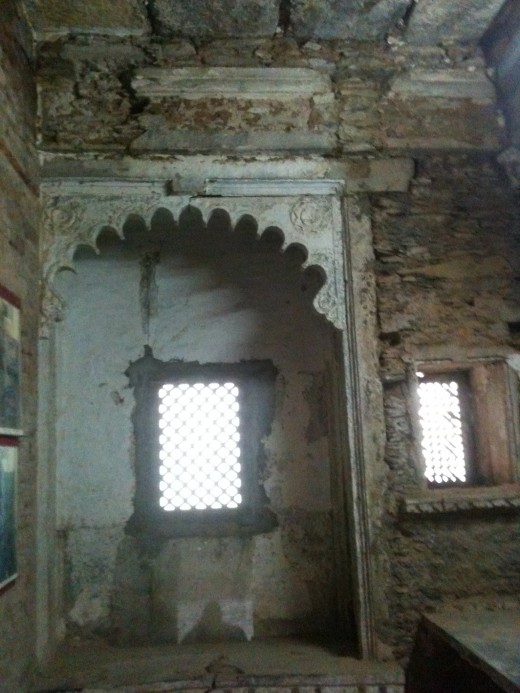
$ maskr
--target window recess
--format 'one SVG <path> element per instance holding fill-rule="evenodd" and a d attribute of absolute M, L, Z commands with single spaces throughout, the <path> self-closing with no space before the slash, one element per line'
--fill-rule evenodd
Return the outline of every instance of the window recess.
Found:
<path fill-rule="evenodd" d="M 270 361 L 253 361 L 234 364 L 207 364 L 160 361 L 154 358 L 150 348 L 146 348 L 144 357 L 131 364 L 127 372 L 135 394 L 136 405 L 134 415 L 136 466 L 136 489 L 133 515 L 128 525 L 128 532 L 174 536 L 217 536 L 235 534 L 254 534 L 270 530 L 276 525 L 275 518 L 269 509 L 261 481 L 263 456 L 262 440 L 269 431 L 274 411 L 274 388 L 276 370 Z"/>
<path fill-rule="evenodd" d="M 417 368 L 416 410 L 417 436 L 421 453 L 423 484 L 429 488 L 447 488 L 453 486 L 489 486 L 516 483 L 518 479 L 517 470 L 518 448 L 518 409 L 517 398 L 518 378 L 504 361 L 479 362 L 442 364 L 420 363 Z"/>

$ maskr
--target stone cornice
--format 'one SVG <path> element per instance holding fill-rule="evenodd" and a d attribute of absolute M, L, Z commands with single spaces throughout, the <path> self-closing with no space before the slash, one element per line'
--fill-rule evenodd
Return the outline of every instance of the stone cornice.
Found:
<path fill-rule="evenodd" d="M 407 497 L 402 499 L 401 510 L 403 514 L 413 516 L 428 516 L 452 513 L 463 514 L 461 513 L 502 512 L 506 511 L 520 512 L 520 485 L 509 485 L 505 486 L 472 488 L 463 488 L 426 491 L 414 497 Z"/>
<path fill-rule="evenodd" d="M 191 67 L 172 69 L 151 67 L 141 69 L 132 82 L 133 88 L 138 96 L 155 99 L 168 98 L 198 99 L 207 98 L 251 100 L 278 100 L 285 101 L 291 98 L 309 98 L 316 94 L 331 92 L 331 82 L 329 77 L 309 68 L 203 67 Z"/>

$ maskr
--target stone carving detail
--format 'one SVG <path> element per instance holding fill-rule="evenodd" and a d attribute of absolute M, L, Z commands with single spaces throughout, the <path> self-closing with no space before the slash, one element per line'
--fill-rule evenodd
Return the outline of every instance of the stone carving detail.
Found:
<path fill-rule="evenodd" d="M 297 229 L 304 235 L 319 234 L 321 230 L 331 231 L 333 223 L 330 199 L 312 196 L 305 196 L 298 199 L 293 206 L 290 213 L 290 218 L 293 225 Z"/>
<path fill-rule="evenodd" d="M 41 241 L 43 270 L 45 279 L 54 274 L 60 268 L 69 266 L 74 250 L 80 242 L 76 235 L 74 230 L 80 228 L 85 215 L 85 209 L 81 202 L 76 200 L 60 200 L 52 199 L 49 204 L 43 207 L 42 220 L 42 232 Z"/>
<path fill-rule="evenodd" d="M 284 235 L 284 248 L 293 243 L 304 245 L 309 253 L 306 265 L 319 265 L 326 273 L 326 282 L 315 298 L 314 307 L 340 329 L 345 326 L 344 293 L 342 255 L 338 242 L 341 232 L 334 229 L 333 196 L 289 196 L 284 198 L 254 197 L 223 198 L 167 196 L 158 188 L 145 183 L 122 184 L 115 189 L 109 182 L 75 186 L 75 191 L 52 191 L 44 200 L 41 247 L 43 272 L 42 309 L 43 331 L 51 322 L 63 319 L 64 307 L 62 300 L 53 287 L 55 274 L 64 267 L 73 268 L 74 254 L 79 245 L 91 246 L 97 253 L 97 238 L 103 227 L 111 227 L 122 237 L 125 220 L 132 214 L 138 214 L 149 224 L 155 211 L 160 208 L 167 208 L 177 220 L 183 208 L 191 204 L 201 211 L 206 222 L 216 208 L 224 209 L 230 216 L 233 227 L 244 214 L 253 215 L 259 225 L 258 234 L 269 226 L 279 227 Z"/>
<path fill-rule="evenodd" d="M 227 212 L 233 225 L 245 214 L 253 215 L 258 224 L 259 235 L 266 227 L 273 226 L 279 227 L 284 236 L 284 248 L 294 243 L 305 247 L 308 253 L 308 257 L 305 266 L 316 265 L 322 268 L 326 275 L 326 282 L 315 298 L 314 304 L 317 311 L 329 319 L 332 324 L 340 329 L 345 328 L 346 320 L 344 306 L 345 296 L 343 280 L 343 256 L 341 244 L 341 227 L 341 214 L 335 222 L 333 212 L 333 205 L 338 200 L 333 196 L 304 195 L 306 196 L 268 197 L 209 197 L 193 198 L 192 203 L 201 210 L 206 221 L 214 209 L 219 208 Z"/>
<path fill-rule="evenodd" d="M 155 190 L 150 190 L 150 184 L 119 184 L 116 190 L 108 183 L 76 184 L 72 192 L 69 185 L 63 192 L 59 190 L 43 191 L 42 224 L 40 249 L 42 270 L 42 334 L 45 334 L 51 322 L 63 319 L 64 307 L 63 301 L 52 285 L 59 269 L 68 268 L 74 269 L 73 260 L 75 252 L 80 245 L 90 246 L 97 252 L 97 237 L 104 227 L 112 227 L 122 238 L 124 221 L 133 213 L 139 213 L 149 221 L 153 212 L 161 206 L 158 202 L 160 197 Z M 167 202 L 175 198 L 165 198 Z"/>
<path fill-rule="evenodd" d="M 60 322 L 64 316 L 65 305 L 63 299 L 47 284 L 43 286 L 41 325 L 41 336 L 47 336 L 49 325 L 55 322 Z"/>
<path fill-rule="evenodd" d="M 494 496 L 488 496 L 484 493 L 481 495 L 470 496 L 462 494 L 459 496 L 432 498 L 409 498 L 403 499 L 402 506 L 402 510 L 405 514 L 414 515 L 420 515 L 424 514 L 429 515 L 449 513 L 488 512 L 513 511 L 520 512 L 520 493 L 510 495 Z"/>
<path fill-rule="evenodd" d="M 270 226 L 279 228 L 285 235 L 286 231 L 284 220 L 283 206 L 280 202 L 280 198 L 266 197 L 255 198 L 205 197 L 191 198 L 190 203 L 202 213 L 205 223 L 207 223 L 213 212 L 218 209 L 224 210 L 229 216 L 233 227 L 237 224 L 240 219 L 245 216 L 253 216 L 258 226 L 258 234 L 261 235 L 264 229 Z"/>
<path fill-rule="evenodd" d="M 345 327 L 344 293 L 342 289 L 341 282 L 338 282 L 338 272 L 333 254 L 316 252 L 311 254 L 306 264 L 320 266 L 324 271 L 326 276 L 326 280 L 324 285 L 315 297 L 314 304 L 317 311 L 322 314 L 335 326 L 341 329 Z"/>

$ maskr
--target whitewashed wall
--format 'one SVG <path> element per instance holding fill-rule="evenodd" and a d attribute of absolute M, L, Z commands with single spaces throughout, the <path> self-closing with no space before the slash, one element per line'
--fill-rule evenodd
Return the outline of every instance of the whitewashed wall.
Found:
<path fill-rule="evenodd" d="M 329 454 L 326 406 L 333 354 L 333 330 L 311 307 L 317 279 L 302 273 L 298 255 L 249 241 L 238 233 L 218 248 L 207 239 L 215 234 L 227 237 L 225 228 L 193 234 L 198 253 L 190 252 L 189 244 L 172 253 L 164 236 L 153 241 L 148 231 L 131 233 L 133 241 L 104 243 L 99 258 L 86 251 L 76 259 L 77 273 L 63 272 L 56 283 L 67 304 L 66 320 L 57 326 L 57 522 L 62 534 L 65 602 L 68 622 L 83 629 L 107 630 L 119 641 L 156 641 L 317 632 L 330 629 L 335 619 L 334 559 L 332 545 Z M 280 524 L 277 530 L 251 538 L 177 539 L 144 548 L 123 531 L 133 509 L 134 477 L 132 414 L 134 399 L 124 372 L 130 362 L 140 357 L 148 340 L 156 358 L 206 362 L 234 362 L 244 359 L 272 359 L 278 370 L 274 424 L 266 443 L 265 489 Z M 161 247 L 155 279 L 158 294 L 149 319 L 149 341 L 144 331 L 139 293 L 142 252 Z"/>

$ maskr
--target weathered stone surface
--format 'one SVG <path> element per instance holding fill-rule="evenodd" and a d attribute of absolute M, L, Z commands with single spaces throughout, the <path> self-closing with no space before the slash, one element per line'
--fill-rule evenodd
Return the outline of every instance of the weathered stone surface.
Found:
<path fill-rule="evenodd" d="M 511 185 L 517 188 L 520 187 L 520 150 L 515 146 L 511 146 L 501 152 L 497 159 L 507 172 Z"/>
<path fill-rule="evenodd" d="M 381 39 L 404 15 L 408 6 L 408 0 L 336 0 L 326 0 L 319 2 L 312 0 L 295 0 L 291 5 L 291 25 L 295 35 L 302 38 L 343 39 L 355 39 L 360 40 Z"/>
<path fill-rule="evenodd" d="M 275 33 L 278 21 L 278 2 L 274 0 L 198 0 L 188 3 L 183 0 L 154 0 L 151 7 L 155 22 L 155 29 L 159 34 L 204 37 L 268 36 Z"/>
<path fill-rule="evenodd" d="M 397 158 L 393 159 L 367 159 L 347 162 L 345 166 L 347 192 L 351 194 L 362 192 L 384 192 L 389 191 L 404 192 L 408 190 L 413 173 L 414 165 L 412 159 Z"/>
<path fill-rule="evenodd" d="M 149 68 L 141 70 L 132 81 L 137 96 L 148 98 L 153 102 L 149 110 L 138 118 L 139 126 L 144 132 L 132 144 L 132 149 L 150 151 L 164 150 L 235 151 L 287 150 L 327 151 L 335 146 L 334 133 L 324 125 L 332 122 L 331 112 L 334 108 L 334 98 L 329 77 L 317 71 L 304 68 L 197 68 L 172 69 Z"/>
<path fill-rule="evenodd" d="M 435 72 L 434 86 L 428 80 L 410 81 L 404 76 L 396 79 L 396 91 L 379 81 L 342 76 L 336 83 L 339 94 L 339 124 L 338 135 L 345 151 L 368 151 L 387 148 L 404 150 L 417 149 L 483 149 L 496 150 L 500 148 L 501 142 L 494 103 L 489 99 L 489 90 L 483 77 L 474 79 L 474 85 L 469 84 L 467 93 L 483 93 L 478 99 L 454 96 L 456 88 L 449 76 L 445 78 L 443 71 Z M 421 93 L 430 88 L 438 93 L 435 97 Z"/>
<path fill-rule="evenodd" d="M 476 152 L 497 149 L 499 138 L 491 92 L 481 64 L 462 60 L 463 50 L 398 46 L 382 50 L 314 39 L 300 46 L 293 38 L 198 41 L 154 42 L 83 37 L 47 47 L 40 61 L 46 71 L 41 81 L 42 145 L 48 173 L 102 178 L 97 195 L 114 178 L 150 178 L 161 189 L 203 192 L 205 178 L 210 177 L 345 177 L 347 192 L 365 200 L 362 205 L 350 197 L 346 205 L 353 250 L 357 336 L 364 353 L 376 353 L 375 329 L 381 328 L 381 366 L 386 385 L 386 465 L 381 464 L 382 427 L 377 358 L 364 378 L 361 418 L 368 422 L 365 441 L 366 477 L 374 508 L 370 516 L 378 535 L 373 549 L 378 565 L 377 589 L 387 594 L 388 622 L 381 627 L 382 636 L 403 653 L 414 629 L 416 612 L 476 592 L 490 596 L 497 588 L 508 594 L 518 585 L 514 565 L 518 534 L 517 521 L 471 522 L 463 529 L 427 520 L 410 528 L 396 510 L 404 494 L 417 487 L 417 467 L 405 380 L 411 352 L 430 344 L 484 345 L 493 353 L 508 346 L 509 335 L 505 316 L 519 311 L 520 298 L 514 271 L 520 256 L 513 230 L 519 226 L 514 200 L 490 159 Z M 318 536 L 316 516 L 290 512 L 277 539 L 259 539 L 256 574 L 262 576 L 261 598 L 272 610 L 262 624 L 266 632 L 284 628 L 282 611 L 294 596 L 311 601 L 299 582 L 292 590 L 290 575 L 309 577 L 309 542 L 292 540 L 314 531 L 312 546 L 320 546 L 330 527 L 325 517 Z M 334 91 L 313 92 L 309 83 L 299 82 L 296 97 L 286 99 L 279 81 L 266 99 L 236 86 L 234 95 L 218 93 L 224 72 L 213 73 L 215 94 L 183 93 L 146 87 L 132 76 L 165 69 L 162 88 L 178 65 L 191 69 L 202 64 L 233 69 L 239 65 L 257 69 L 262 82 L 262 66 L 314 68 L 319 82 L 334 78 Z M 8 161 L 0 165 L 0 176 L 8 179 L 0 222 L 10 228 L 0 255 L 10 259 L 30 251 L 36 224 L 31 209 L 31 195 Z M 119 549 L 133 565 L 117 565 L 128 591 L 121 589 L 113 608 L 127 610 L 123 628 L 145 628 L 152 609 L 148 599 L 151 571 L 122 542 Z M 269 480 L 273 498 L 279 505 L 324 500 L 301 471 L 318 472 L 321 467 L 307 457 L 308 439 L 295 456 L 280 461 L 292 484 L 284 489 L 273 471 Z M 89 586 L 77 592 L 70 617 L 84 628 L 105 617 L 95 582 L 81 557 L 101 550 L 69 535 L 67 552 L 75 561 L 70 577 L 84 574 Z M 11 149 L 22 173 L 30 170 L 20 161 L 35 159 L 27 143 L 33 135 L 18 122 L 26 107 L 19 103 L 16 87 L 8 89 L 8 119 L 0 120 L 11 133 Z M 91 477 L 84 475 L 81 490 L 70 493 L 74 512 L 93 508 L 93 521 L 118 503 L 109 483 L 104 485 L 111 498 L 95 506 L 84 482 Z M 94 283 L 98 298 L 88 305 L 105 305 L 108 296 L 117 295 L 122 274 Z M 315 390 L 309 386 L 285 418 L 292 424 Z M 316 563 L 328 582 L 332 552 L 327 548 Z M 345 11 L 338 22 L 355 34 L 360 25 Z M 22 274 L 8 266 L 2 276 L 24 288 Z M 280 580 L 271 573 L 270 564 L 292 561 Z M 366 10 L 363 32 L 380 26 L 365 6 Z M 124 330 L 137 292 L 129 288 Z M 106 354 L 106 325 L 100 325 L 99 350 Z M 452 158 L 431 154 L 442 147 L 459 150 Z M 294 20 L 312 3 L 294 2 Z M 310 575 L 315 590 L 323 594 L 321 576 Z M 226 303 L 218 307 L 218 320 L 225 321 Z M 116 191 L 121 215 L 129 208 Z M 458 574 L 469 556 L 468 577 Z M 377 314 L 373 280 L 378 279 Z M 104 437 L 98 459 L 108 451 Z M 385 501 L 388 515 L 378 524 Z M 111 411 L 105 418 L 114 427 L 115 416 Z M 461 156 L 460 149 L 474 150 L 471 156 Z M 376 258 L 371 257 L 373 227 Z M 317 600 L 311 610 L 325 611 Z M 287 608 L 289 619 L 301 613 Z M 71 283 L 70 300 L 78 296 Z M 86 439 L 79 452 L 92 445 Z M 299 156 L 283 156 L 290 149 Z M 371 3 L 382 8 L 390 3 Z"/>
<path fill-rule="evenodd" d="M 407 52 L 374 50 L 342 56 L 313 41 L 300 48 L 293 42 L 218 41 L 205 47 L 204 63 L 225 62 L 223 67 L 200 67 L 200 55 L 181 49 L 183 67 L 177 67 L 176 48 L 169 58 L 166 46 L 150 47 L 158 65 L 151 67 L 149 53 L 126 41 L 108 42 L 97 39 L 86 44 L 68 44 L 58 53 L 48 48 L 41 57 L 41 134 L 44 147 L 56 151 L 99 151 L 131 149 L 135 151 L 200 151 L 275 151 L 328 152 L 339 149 L 346 153 L 373 152 L 386 148 L 394 150 L 463 148 L 496 150 L 501 148 L 500 129 L 497 122 L 492 88 L 480 61 L 472 61 L 468 70 L 445 65 L 437 53 L 424 55 L 416 68 L 408 72 L 401 71 Z M 247 51 L 241 62 L 248 67 L 234 67 L 237 51 Z M 320 64 L 309 70 L 313 54 Z M 264 59 L 271 63 L 268 69 L 260 67 Z M 333 82 L 329 75 L 336 64 Z"/>
<path fill-rule="evenodd" d="M 474 513 L 474 511 L 496 513 L 496 510 L 510 512 L 520 512 L 520 491 L 516 485 L 505 485 L 505 486 L 463 489 L 451 489 L 430 491 L 423 492 L 415 497 L 408 497 L 403 500 L 402 511 L 409 514 L 420 515 L 430 515 L 440 513 Z"/>
<path fill-rule="evenodd" d="M 81 0 L 27 0 L 25 4 L 29 20 L 38 38 L 44 39 L 57 35 L 81 32 L 122 36 L 129 35 L 142 35 L 150 29 L 143 6 L 138 0 L 127 0 L 123 3 L 106 0 L 92 0 L 88 3 Z"/>
<path fill-rule="evenodd" d="M 478 41 L 500 8 L 503 4 L 503 0 L 456 0 L 422 0 L 416 3 L 411 15 L 406 32 L 406 37 L 409 42 L 419 44 L 432 44 L 454 40 L 474 43 Z"/>
<path fill-rule="evenodd" d="M 514 186 L 518 186 L 518 158 L 515 149 L 520 145 L 520 84 L 519 80 L 520 70 L 520 3 L 512 1 L 506 2 L 496 18 L 484 36 L 481 43 L 492 78 L 496 85 L 498 102 L 508 127 L 510 149 L 503 154 L 503 162 Z"/>
<path fill-rule="evenodd" d="M 170 97 L 189 99 L 211 98 L 218 99 L 232 98 L 239 99 L 269 99 L 285 101 L 289 98 L 301 98 L 330 93 L 332 99 L 330 79 L 316 71 L 304 68 L 245 68 L 225 67 L 217 68 L 198 67 L 194 68 L 164 69 L 146 68 L 139 71 L 132 82 L 133 87 L 138 95 L 156 99 Z"/>
<path fill-rule="evenodd" d="M 428 70 L 416 69 L 397 77 L 392 83 L 391 88 L 392 92 L 402 94 L 460 99 L 469 98 L 481 101 L 495 101 L 495 88 L 482 69 L 469 71 L 460 69 L 440 70 Z"/>
<path fill-rule="evenodd" d="M 412 393 L 405 376 L 412 355 L 427 348 L 432 358 L 441 358 L 441 348 L 455 350 L 453 358 L 471 357 L 476 346 L 485 354 L 507 349 L 509 337 L 504 315 L 507 304 L 517 305 L 519 295 L 512 279 L 520 247 L 510 230 L 516 223 L 517 211 L 491 158 L 460 156 L 419 159 L 409 195 L 380 195 L 375 202 L 373 220 L 383 378 L 388 376 L 385 392 L 386 440 L 385 458 L 389 471 L 388 484 L 394 497 L 387 510 L 396 520 L 399 516 L 399 498 L 418 499 L 402 503 L 407 510 L 422 515 L 480 510 L 481 517 L 465 517 L 463 530 L 455 520 L 443 525 L 425 517 L 419 525 L 411 515 L 396 522 L 392 533 L 392 612 L 409 614 L 387 626 L 399 640 L 406 631 L 412 632 L 413 612 L 418 613 L 436 605 L 476 596 L 493 601 L 493 591 L 487 592 L 486 584 L 502 585 L 503 594 L 515 595 L 511 569 L 503 569 L 515 551 L 519 525 L 515 511 L 518 495 L 487 491 L 486 498 L 457 493 L 455 499 L 446 500 L 447 494 L 422 501 L 418 495 L 420 466 L 414 447 Z M 493 519 L 483 517 L 483 512 L 496 513 Z M 511 517 L 497 517 L 500 512 L 511 512 Z M 460 564 L 454 555 L 465 557 Z"/>
<path fill-rule="evenodd" d="M 174 151 L 189 152 L 195 149 L 201 152 L 257 152 L 268 151 L 329 152 L 334 150 L 336 143 L 334 135 L 326 133 L 310 133 L 305 131 L 283 132 L 258 131 L 253 133 L 247 132 L 209 132 L 204 133 L 186 130 L 177 130 L 172 126 L 166 126 L 158 119 L 151 128 L 134 140 L 131 145 L 131 150 L 135 152 Z"/>

